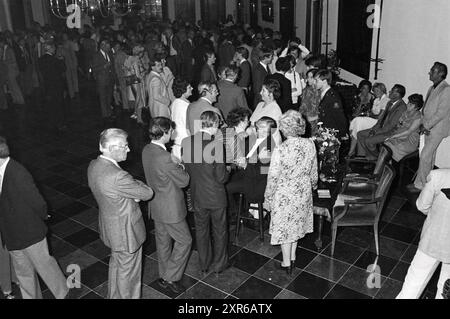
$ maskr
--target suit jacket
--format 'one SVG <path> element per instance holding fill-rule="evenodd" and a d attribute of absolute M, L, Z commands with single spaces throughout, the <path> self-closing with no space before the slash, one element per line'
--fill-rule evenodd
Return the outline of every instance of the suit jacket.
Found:
<path fill-rule="evenodd" d="M 142 160 L 147 184 L 154 190 L 155 194 L 153 200 L 149 202 L 149 211 L 153 219 L 157 222 L 171 224 L 178 223 L 185 219 L 187 212 L 182 188 L 188 187 L 189 181 L 189 175 L 183 170 L 181 166 L 176 164 L 172 161 L 171 154 L 158 145 L 150 143 L 143 149 Z"/>
<path fill-rule="evenodd" d="M 189 135 L 193 135 L 201 130 L 201 126 L 200 119 L 202 113 L 206 111 L 211 111 L 215 112 L 222 118 L 220 110 L 210 104 L 209 102 L 202 98 L 192 103 L 188 106 L 186 118 L 186 123 Z"/>
<path fill-rule="evenodd" d="M 19 163 L 11 158 L 6 167 L 3 179 L 2 191 L 0 195 L 0 231 L 3 242 L 9 251 L 22 250 L 41 241 L 46 237 L 47 231 L 47 227 L 44 221 L 47 220 L 48 214 L 47 209 L 47 205 L 34 183 L 33 179 L 29 172 Z"/>
<path fill-rule="evenodd" d="M 114 80 L 114 62 L 112 53 L 110 51 L 108 54 L 110 61 L 109 63 L 103 55 L 99 50 L 93 55 L 92 62 L 92 69 L 93 73 L 98 85 L 111 85 Z"/>
<path fill-rule="evenodd" d="M 319 122 L 322 122 L 324 127 L 329 128 L 335 129 L 339 130 L 338 136 L 341 137 L 345 136 L 348 132 L 348 127 L 349 127 L 347 119 L 345 115 L 341 100 L 341 99 L 337 93 L 333 88 L 330 88 L 325 95 L 321 101 L 319 105 Z"/>
<path fill-rule="evenodd" d="M 230 42 L 225 42 L 219 46 L 217 53 L 218 53 L 218 58 L 219 66 L 229 66 L 233 59 L 235 54 L 235 49 L 234 45 Z"/>
<path fill-rule="evenodd" d="M 59 91 L 63 90 L 65 85 L 65 79 L 64 72 L 67 71 L 63 61 L 49 54 L 46 54 L 38 59 L 39 72 L 44 89 L 46 93 L 50 93 L 50 91 L 58 90 Z"/>
<path fill-rule="evenodd" d="M 417 200 L 417 208 L 424 213 L 427 217 L 422 229 L 421 238 L 419 244 L 419 249 L 426 254 L 444 263 L 450 263 L 450 210 L 450 200 L 443 191 L 450 188 L 450 169 L 438 169 L 430 172 L 427 183 L 421 193 Z"/>
<path fill-rule="evenodd" d="M 220 94 L 216 105 L 218 109 L 222 112 L 224 118 L 226 119 L 230 111 L 236 108 L 248 108 L 247 102 L 243 88 L 240 87 L 230 81 L 224 80 L 218 81 L 218 87 Z"/>
<path fill-rule="evenodd" d="M 159 117 L 165 117 L 170 119 L 170 111 L 169 107 L 171 102 L 169 92 L 166 84 L 163 78 L 158 74 L 154 72 L 150 72 L 146 77 L 145 81 L 145 85 L 146 93 L 148 100 L 148 105 L 152 118 Z"/>
<path fill-rule="evenodd" d="M 433 85 L 429 90 L 427 96 L 425 105 L 423 109 L 424 116 L 423 119 L 423 124 L 425 128 L 431 131 L 431 135 L 442 137 L 446 137 L 449 135 L 450 125 L 450 85 L 444 80 L 434 89 Z"/>
<path fill-rule="evenodd" d="M 225 187 L 224 185 L 228 179 L 229 175 L 226 168 L 224 146 L 222 141 L 216 140 L 208 134 L 203 132 L 198 133 L 186 138 L 182 142 L 182 159 L 187 171 L 191 177 L 190 186 L 194 209 L 217 209 L 227 207 L 227 199 Z"/>
<path fill-rule="evenodd" d="M 238 86 L 244 88 L 250 88 L 251 83 L 252 79 L 252 74 L 250 62 L 247 60 L 240 64 L 240 72 L 238 80 Z"/>
<path fill-rule="evenodd" d="M 282 111 L 282 113 L 284 113 L 289 110 L 292 109 L 292 85 L 290 80 L 286 78 L 283 74 L 277 73 L 267 76 L 268 80 L 269 79 L 277 80 L 280 84 L 281 92 L 281 96 L 276 100 Z"/>
<path fill-rule="evenodd" d="M 269 74 L 265 68 L 258 62 L 257 64 L 253 66 L 253 72 L 252 76 L 253 80 L 253 85 L 254 103 L 254 107 L 256 107 L 258 103 L 262 101 L 262 98 L 260 92 L 261 92 L 264 81 Z"/>
<path fill-rule="evenodd" d="M 139 200 L 148 201 L 153 195 L 152 189 L 140 181 L 135 180 L 132 176 L 110 161 L 101 157 L 91 162 L 88 168 L 88 184 L 99 206 L 99 229 L 100 237 L 106 246 L 111 248 L 112 251 L 119 252 L 124 251 L 130 253 L 136 252 L 142 245 L 146 238 L 146 233 L 145 226 L 139 204 L 134 200 Z"/>
<path fill-rule="evenodd" d="M 217 82 L 217 76 L 215 72 L 208 64 L 204 64 L 201 70 L 200 78 L 200 82 L 206 82 L 213 83 Z"/>
<path fill-rule="evenodd" d="M 386 108 L 381 114 L 376 125 L 372 128 L 376 133 L 378 135 L 382 135 L 391 136 L 394 132 L 399 122 L 400 117 L 405 113 L 407 107 L 403 100 L 399 100 L 393 107 L 389 107 L 389 102 Z"/>

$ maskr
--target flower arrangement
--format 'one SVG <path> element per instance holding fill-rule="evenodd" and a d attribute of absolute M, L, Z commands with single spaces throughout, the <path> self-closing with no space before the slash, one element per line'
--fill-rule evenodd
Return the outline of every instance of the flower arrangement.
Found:
<path fill-rule="evenodd" d="M 341 144 L 340 140 L 337 136 L 338 130 L 322 127 L 323 123 L 318 123 L 318 127 L 317 134 L 313 138 L 314 142 L 315 141 L 318 152 L 319 166 L 320 179 L 324 182 L 335 182 L 336 180 L 337 165 L 339 162 L 339 152 Z"/>

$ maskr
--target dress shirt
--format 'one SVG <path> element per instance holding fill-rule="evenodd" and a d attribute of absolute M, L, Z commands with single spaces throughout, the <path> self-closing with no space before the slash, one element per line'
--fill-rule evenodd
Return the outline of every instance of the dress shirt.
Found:
<path fill-rule="evenodd" d="M 110 59 L 108 54 L 102 50 L 100 50 L 100 51 L 104 57 L 109 63 L 110 61 Z"/>
<path fill-rule="evenodd" d="M 8 163 L 9 163 L 10 159 L 10 157 L 8 157 L 4 163 L 0 167 L 0 195 L 2 191 L 3 180 L 5 173 L 6 168 Z"/>
<path fill-rule="evenodd" d="M 262 65 L 269 75 L 271 74 L 269 66 L 261 62 L 259 63 Z"/>
<path fill-rule="evenodd" d="M 248 159 L 252 157 L 255 152 L 256 152 L 258 148 L 267 138 L 265 137 L 263 138 L 258 138 L 255 143 L 251 150 L 249 152 L 247 156 L 245 157 Z"/>

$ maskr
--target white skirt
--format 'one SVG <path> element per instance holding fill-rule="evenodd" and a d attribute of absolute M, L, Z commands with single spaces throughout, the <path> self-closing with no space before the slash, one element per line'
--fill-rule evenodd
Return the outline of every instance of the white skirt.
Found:
<path fill-rule="evenodd" d="M 377 120 L 370 117 L 356 117 L 356 118 L 352 120 L 350 124 L 350 128 L 351 134 L 354 139 L 357 139 L 357 136 L 358 132 L 372 128 L 377 122 Z"/>

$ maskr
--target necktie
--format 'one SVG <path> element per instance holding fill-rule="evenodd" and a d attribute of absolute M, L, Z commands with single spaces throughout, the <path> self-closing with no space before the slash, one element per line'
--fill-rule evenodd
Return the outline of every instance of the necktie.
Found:
<path fill-rule="evenodd" d="M 233 143 L 234 141 L 233 150 L 233 159 L 235 163 L 238 157 L 238 137 L 236 133 L 234 136 L 234 138 Z"/>
<path fill-rule="evenodd" d="M 387 106 L 380 120 L 380 127 L 383 128 L 384 124 L 391 109 L 393 105 L 392 101 L 391 103 L 390 101 L 387 105 Z"/>

